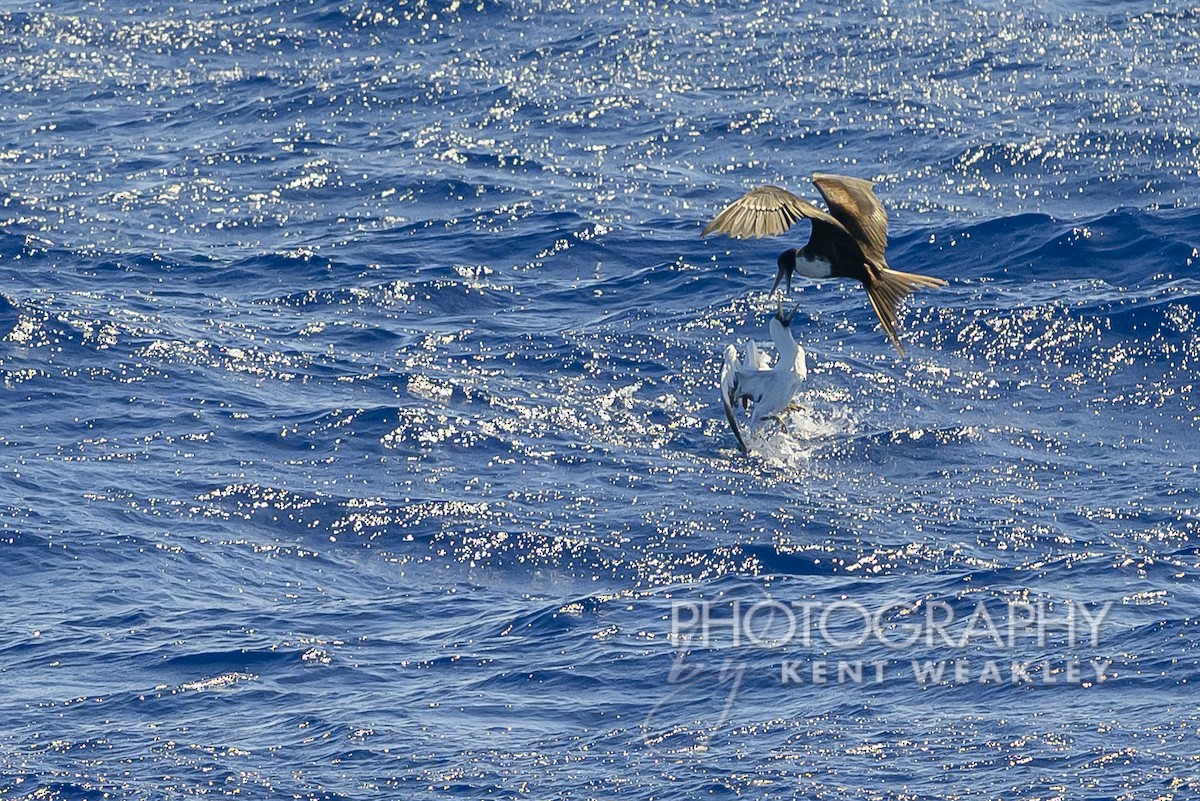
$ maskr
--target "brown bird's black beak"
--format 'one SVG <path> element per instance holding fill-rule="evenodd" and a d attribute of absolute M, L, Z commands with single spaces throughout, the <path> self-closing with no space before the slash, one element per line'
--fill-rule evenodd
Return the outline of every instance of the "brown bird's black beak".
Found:
<path fill-rule="evenodd" d="M 790 294 L 792 287 L 792 279 L 795 268 L 795 256 L 791 251 L 787 251 L 780 255 L 777 261 L 778 266 L 777 273 L 771 292 L 772 297 L 775 293 L 781 280 L 785 280 L 787 294 Z"/>

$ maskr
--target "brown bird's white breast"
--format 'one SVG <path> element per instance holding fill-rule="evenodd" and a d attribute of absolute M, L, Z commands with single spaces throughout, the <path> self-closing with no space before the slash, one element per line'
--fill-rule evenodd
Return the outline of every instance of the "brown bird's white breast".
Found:
<path fill-rule="evenodd" d="M 797 254 L 796 261 L 796 272 L 807 278 L 814 279 L 822 279 L 831 277 L 832 273 L 832 267 L 831 262 L 819 257 L 811 259 L 801 254 Z"/>

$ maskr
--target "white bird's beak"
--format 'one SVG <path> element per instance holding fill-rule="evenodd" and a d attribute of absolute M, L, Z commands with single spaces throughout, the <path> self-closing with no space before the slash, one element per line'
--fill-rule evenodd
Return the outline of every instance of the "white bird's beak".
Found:
<path fill-rule="evenodd" d="M 775 316 L 784 327 L 789 327 L 795 315 L 798 311 L 800 305 L 799 301 L 790 312 L 785 314 L 782 307 L 782 300 L 778 300 L 777 312 Z"/>

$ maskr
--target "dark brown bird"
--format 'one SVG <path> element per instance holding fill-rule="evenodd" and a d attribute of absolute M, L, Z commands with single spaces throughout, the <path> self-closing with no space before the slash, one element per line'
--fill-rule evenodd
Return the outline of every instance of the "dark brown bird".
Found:
<path fill-rule="evenodd" d="M 891 342 L 902 356 L 905 352 L 898 336 L 898 306 L 907 295 L 918 289 L 943 287 L 947 282 L 941 279 L 891 270 L 886 261 L 888 215 L 872 190 L 873 182 L 858 178 L 816 173 L 812 179 L 830 210 L 826 212 L 782 188 L 769 185 L 755 188 L 728 206 L 702 231 L 702 237 L 712 233 L 726 234 L 735 238 L 758 238 L 783 234 L 802 217 L 811 220 L 812 230 L 808 243 L 801 249 L 789 249 L 780 255 L 772 295 L 783 278 L 790 293 L 793 273 L 812 279 L 836 277 L 854 278 L 864 284 L 871 304 Z"/>

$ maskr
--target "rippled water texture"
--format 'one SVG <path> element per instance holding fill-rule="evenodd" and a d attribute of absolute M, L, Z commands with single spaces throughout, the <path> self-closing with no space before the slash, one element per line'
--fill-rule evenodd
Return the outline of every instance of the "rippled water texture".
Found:
<path fill-rule="evenodd" d="M 0 796 L 46 799 L 225 797 L 330 799 L 437 798 L 1185 799 L 1200 796 L 1197 593 L 1200 259 L 1200 13 L 1181 4 L 871 3 L 281 3 L 197 1 L 168 7 L 105 2 L 0 3 L 0 691 Z M 718 402 L 715 379 L 726 343 L 766 338 L 769 284 L 782 242 L 699 238 L 711 215 L 751 186 L 771 181 L 813 198 L 815 170 L 870 177 L 891 215 L 891 266 L 950 280 L 905 305 L 907 360 L 891 350 L 859 286 L 835 281 L 799 286 L 794 332 L 809 353 L 809 377 L 785 431 L 764 428 L 741 459 Z M 965 619 L 978 604 L 1038 604 L 1053 616 L 1112 602 L 1097 641 L 886 648 L 879 643 L 701 644 L 669 636 L 683 609 L 738 603 L 899 605 L 901 623 L 943 608 Z M 919 683 L 905 671 L 914 657 L 1002 663 L 1006 680 Z M 887 681 L 784 683 L 786 661 L 884 663 Z M 1106 680 L 1070 679 L 1069 662 L 1109 661 Z M 1035 682 L 1007 681 L 1015 659 L 1048 671 Z M 854 619 L 832 621 L 841 643 Z"/>

